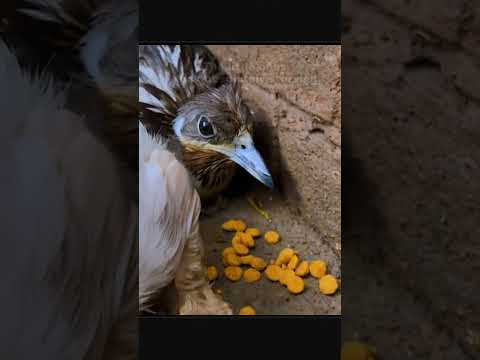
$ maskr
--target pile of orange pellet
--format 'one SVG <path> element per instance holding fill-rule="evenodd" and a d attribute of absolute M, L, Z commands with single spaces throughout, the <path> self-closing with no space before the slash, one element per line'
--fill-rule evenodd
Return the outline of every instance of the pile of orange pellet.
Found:
<path fill-rule="evenodd" d="M 270 260 L 269 264 L 263 259 L 250 253 L 256 245 L 256 241 L 262 234 L 258 228 L 248 228 L 242 220 L 227 220 L 221 227 L 226 231 L 235 232 L 231 242 L 231 246 L 224 249 L 222 253 L 222 262 L 224 266 L 224 276 L 232 282 L 236 282 L 243 278 L 244 282 L 251 283 L 261 280 L 262 273 L 271 281 L 285 285 L 289 292 L 296 295 L 301 293 L 305 290 L 304 278 L 310 275 L 319 279 L 318 284 L 320 292 L 326 295 L 332 295 L 338 290 L 337 278 L 327 273 L 327 264 L 321 260 L 306 261 L 301 259 L 297 251 L 290 248 L 285 248 L 281 250 L 276 259 Z M 280 241 L 280 236 L 276 231 L 270 230 L 265 233 L 263 237 L 266 243 L 273 245 Z M 215 266 L 208 266 L 207 271 L 207 276 L 210 281 L 217 279 L 219 274 Z M 255 315 L 255 309 L 249 305 L 240 310 L 240 315 Z"/>

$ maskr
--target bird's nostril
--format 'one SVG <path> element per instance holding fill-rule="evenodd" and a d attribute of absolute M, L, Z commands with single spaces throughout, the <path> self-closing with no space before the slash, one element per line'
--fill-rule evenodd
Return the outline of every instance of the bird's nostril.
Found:
<path fill-rule="evenodd" d="M 241 147 L 241 149 L 246 149 L 246 146 L 242 144 Z"/>

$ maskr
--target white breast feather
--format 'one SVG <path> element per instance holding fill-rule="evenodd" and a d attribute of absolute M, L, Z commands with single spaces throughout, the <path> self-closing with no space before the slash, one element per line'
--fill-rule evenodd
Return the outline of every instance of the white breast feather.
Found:
<path fill-rule="evenodd" d="M 139 142 L 140 146 L 139 157 L 139 217 L 140 221 L 139 238 L 139 274 L 140 309 L 142 309 L 148 302 L 151 296 L 166 286 L 173 280 L 180 261 L 184 247 L 188 239 L 197 228 L 198 218 L 200 211 L 200 202 L 199 197 L 192 184 L 188 173 L 185 168 L 166 147 L 161 138 L 149 135 L 141 123 L 139 123 Z"/>

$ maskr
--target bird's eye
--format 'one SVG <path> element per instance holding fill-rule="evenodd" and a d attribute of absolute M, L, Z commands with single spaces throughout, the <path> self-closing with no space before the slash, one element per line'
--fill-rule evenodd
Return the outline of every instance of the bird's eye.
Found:
<path fill-rule="evenodd" d="M 203 116 L 199 119 L 198 124 L 198 129 L 201 135 L 206 138 L 214 136 L 215 134 L 213 126 L 209 120 L 204 116 Z"/>

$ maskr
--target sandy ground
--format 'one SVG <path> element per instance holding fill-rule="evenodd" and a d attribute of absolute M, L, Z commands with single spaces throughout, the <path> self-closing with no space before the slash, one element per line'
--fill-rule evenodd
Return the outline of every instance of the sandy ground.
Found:
<path fill-rule="evenodd" d="M 305 260 L 322 259 L 328 264 L 328 271 L 341 281 L 340 145 L 340 46 L 210 46 L 228 72 L 242 83 L 244 96 L 253 110 L 257 121 L 254 139 L 274 178 L 276 188 L 272 191 L 264 187 L 243 171 L 239 171 L 226 194 L 225 208 L 212 215 L 202 217 L 201 230 L 207 244 L 207 262 L 217 266 L 222 276 L 213 286 L 222 290 L 225 297 L 233 306 L 235 312 L 247 304 L 256 308 L 258 314 L 341 314 L 341 290 L 331 297 L 320 294 L 317 278 L 307 278 L 305 292 L 294 296 L 278 283 L 273 283 L 264 277 L 254 284 L 247 284 L 243 280 L 233 283 L 223 277 L 222 250 L 229 245 L 233 235 L 222 230 L 221 225 L 226 219 L 236 218 L 244 220 L 248 225 L 257 227 L 263 232 L 273 228 L 281 234 L 282 240 L 276 245 L 267 245 L 263 239 L 257 240 L 257 246 L 252 253 L 267 260 L 274 259 L 284 247 L 293 247 Z M 246 191 L 252 191 L 262 202 L 272 219 L 271 225 L 250 206 L 245 197 Z"/>
<path fill-rule="evenodd" d="M 201 230 L 207 245 L 207 263 L 215 266 L 220 270 L 221 276 L 215 283 L 214 288 L 222 290 L 226 300 L 232 304 L 235 314 L 243 306 L 250 305 L 254 307 L 259 315 L 272 314 L 276 315 L 297 314 L 302 315 L 339 314 L 341 310 L 340 292 L 332 296 L 326 296 L 321 294 L 318 287 L 318 279 L 309 276 L 305 282 L 305 290 L 302 294 L 294 295 L 277 282 L 273 283 L 264 276 L 257 282 L 250 284 L 244 281 L 232 282 L 225 278 L 222 272 L 224 268 L 221 259 L 222 250 L 226 247 L 231 246 L 231 239 L 234 234 L 221 229 L 221 224 L 228 219 L 243 219 L 247 225 L 257 227 L 263 232 L 273 229 L 281 233 L 281 239 L 276 245 L 267 244 L 262 237 L 257 238 L 255 248 L 250 252 L 268 261 L 276 258 L 280 250 L 286 247 L 291 247 L 298 251 L 301 258 L 307 260 L 322 259 L 329 265 L 328 272 L 340 279 L 339 252 L 335 251 L 323 241 L 317 232 L 312 228 L 299 216 L 293 216 L 285 202 L 280 199 L 270 195 L 259 187 L 256 193 L 273 220 L 269 223 L 241 196 L 228 200 L 228 205 L 220 214 L 202 218 L 201 225 Z"/>

